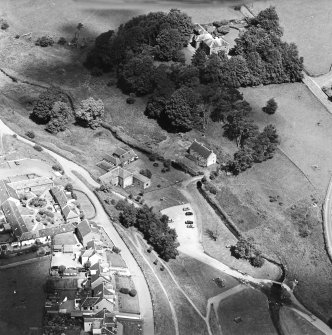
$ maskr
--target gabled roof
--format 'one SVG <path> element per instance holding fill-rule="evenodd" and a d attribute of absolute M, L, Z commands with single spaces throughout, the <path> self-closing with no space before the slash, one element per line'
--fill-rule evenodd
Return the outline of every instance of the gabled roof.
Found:
<path fill-rule="evenodd" d="M 115 293 L 111 291 L 112 289 L 114 292 L 114 287 L 113 286 L 110 282 L 106 281 L 103 282 L 94 288 L 93 293 L 94 297 L 97 297 L 104 298 L 108 299 L 113 297 Z"/>
<path fill-rule="evenodd" d="M 133 173 L 118 166 L 119 167 L 116 167 L 105 174 L 99 177 L 99 178 L 101 181 L 106 183 L 111 181 L 116 178 L 120 178 L 125 179 L 133 176 Z"/>
<path fill-rule="evenodd" d="M 78 224 L 77 228 L 79 231 L 82 237 L 86 236 L 87 235 L 92 231 L 89 223 L 88 220 L 85 219 L 83 220 Z"/>
<path fill-rule="evenodd" d="M 10 225 L 12 230 L 14 234 L 17 239 L 21 239 L 22 238 L 24 233 L 28 233 L 29 232 L 27 227 L 16 205 L 14 201 L 7 199 L 1 206 L 2 211 L 3 211 L 6 218 L 7 223 Z"/>
<path fill-rule="evenodd" d="M 203 158 L 206 159 L 213 153 L 213 150 L 208 149 L 206 146 L 201 143 L 200 143 L 195 140 L 194 141 L 189 148 L 189 152 L 193 151 Z"/>
<path fill-rule="evenodd" d="M 8 185 L 4 180 L 0 180 L 0 205 L 10 198 L 18 199 L 18 197 L 15 190 Z"/>
<path fill-rule="evenodd" d="M 98 302 L 99 298 L 100 297 L 86 297 L 86 299 L 82 302 L 81 307 L 91 307 L 93 306 Z"/>
<path fill-rule="evenodd" d="M 136 179 L 144 183 L 147 183 L 151 181 L 150 178 L 147 177 L 139 173 L 135 174 L 134 175 L 134 179 Z"/>
<path fill-rule="evenodd" d="M 52 236 L 58 234 L 68 232 L 72 232 L 76 229 L 75 228 L 71 223 L 66 223 L 68 224 L 63 224 L 55 227 L 49 228 L 40 229 L 38 232 L 40 237 Z"/>
<path fill-rule="evenodd" d="M 74 218 L 78 218 L 78 214 L 74 211 L 67 205 L 64 208 L 63 206 L 62 212 L 65 218 L 68 219 Z"/>
<path fill-rule="evenodd" d="M 50 191 L 53 196 L 55 201 L 58 203 L 62 210 L 67 204 L 68 200 L 64 191 L 57 186 L 51 188 Z"/>
<path fill-rule="evenodd" d="M 46 177 L 39 177 L 35 178 L 29 179 L 13 182 L 9 183 L 9 184 L 13 189 L 17 190 L 21 190 L 27 188 L 39 186 L 48 185 L 53 185 L 53 181 Z"/>

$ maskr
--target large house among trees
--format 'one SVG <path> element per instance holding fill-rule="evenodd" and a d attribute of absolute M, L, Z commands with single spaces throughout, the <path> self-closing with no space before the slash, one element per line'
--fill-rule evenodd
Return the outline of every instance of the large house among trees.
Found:
<path fill-rule="evenodd" d="M 221 37 L 214 37 L 203 28 L 200 24 L 196 24 L 194 28 L 194 35 L 191 43 L 194 48 L 197 49 L 200 47 L 204 50 L 207 55 L 210 55 L 214 53 L 219 53 L 220 51 L 224 51 L 227 56 L 228 53 L 230 48 L 229 44 L 226 40 Z"/>
<path fill-rule="evenodd" d="M 206 167 L 216 163 L 216 154 L 210 149 L 205 146 L 205 145 L 194 140 L 194 141 L 191 145 L 188 150 L 189 154 L 189 158 L 195 161 L 198 165 Z"/>

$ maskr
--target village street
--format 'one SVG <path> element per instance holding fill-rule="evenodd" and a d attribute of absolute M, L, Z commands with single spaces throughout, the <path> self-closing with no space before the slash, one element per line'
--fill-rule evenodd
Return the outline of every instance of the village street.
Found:
<path fill-rule="evenodd" d="M 117 246 L 122 250 L 121 253 L 133 277 L 138 293 L 142 316 L 144 319 L 144 333 L 148 335 L 154 334 L 153 312 L 151 298 L 149 290 L 143 274 L 137 263 L 127 247 L 114 227 L 95 194 L 88 188 L 86 184 L 79 179 L 74 172 L 79 174 L 86 179 L 89 184 L 93 187 L 99 187 L 99 184 L 94 181 L 86 170 L 77 164 L 62 157 L 50 150 L 44 148 L 44 151 L 54 157 L 62 166 L 67 176 L 73 180 L 79 189 L 80 189 L 88 195 L 96 208 L 96 214 L 95 221 L 102 225 L 107 233 L 114 243 Z M 180 235 L 178 237 L 180 244 L 180 251 L 190 256 L 246 283 L 252 283 L 260 285 L 271 284 L 273 281 L 265 279 L 257 279 L 239 272 L 230 268 L 226 265 L 211 257 L 205 254 L 199 238 L 193 239 L 196 243 L 188 245 L 186 242 L 181 247 L 181 241 L 183 242 L 184 236 Z M 300 314 L 304 317 L 311 323 L 325 334 L 331 334 L 331 329 L 317 317 L 313 318 L 311 313 L 304 308 L 297 300 L 288 286 L 282 283 L 283 287 L 291 294 L 292 302 L 302 310 L 307 312 Z M 192 207 L 200 214 L 205 208 L 200 208 L 199 202 L 202 196 L 194 187 L 190 190 L 196 194 L 191 194 Z M 15 133 L 0 120 L 0 133 L 5 134 L 12 135 Z M 196 183 L 198 179 L 195 177 L 183 184 L 184 189 L 192 183 Z M 34 143 L 17 135 L 18 139 L 33 146 Z"/>

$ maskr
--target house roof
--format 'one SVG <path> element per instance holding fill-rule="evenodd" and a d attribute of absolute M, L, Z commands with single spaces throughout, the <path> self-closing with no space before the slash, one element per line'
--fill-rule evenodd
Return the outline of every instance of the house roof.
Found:
<path fill-rule="evenodd" d="M 213 153 L 213 150 L 208 149 L 204 144 L 200 143 L 195 140 L 194 141 L 189 148 L 189 152 L 192 151 L 193 151 L 203 158 L 206 159 Z"/>
<path fill-rule="evenodd" d="M 114 289 L 113 285 L 109 282 L 108 281 L 104 281 L 95 287 L 93 291 L 93 295 L 96 297 L 107 298 L 111 298 L 111 296 L 113 297 L 115 293 L 111 292 L 111 290 L 115 290 Z"/>
<path fill-rule="evenodd" d="M 63 224 L 55 227 L 49 228 L 40 229 L 38 232 L 40 237 L 53 236 L 57 234 L 68 232 L 72 232 L 76 229 L 75 228 L 72 224 L 68 223 L 67 224 Z"/>
<path fill-rule="evenodd" d="M 93 306 L 98 302 L 99 298 L 100 297 L 86 297 L 86 299 L 82 302 L 81 307 L 91 307 Z"/>
<path fill-rule="evenodd" d="M 116 165 L 110 160 L 106 161 L 105 158 L 103 158 L 105 159 L 98 163 L 97 162 L 97 166 L 106 171 L 108 171 L 114 167 L 112 166 Z M 115 159 L 115 157 L 109 156 L 113 159 Z M 108 163 L 111 162 L 112 164 Z"/>
<path fill-rule="evenodd" d="M 67 205 L 64 208 L 63 206 L 62 212 L 65 218 L 68 219 L 74 218 L 78 218 L 78 214 L 74 211 Z"/>
<path fill-rule="evenodd" d="M 147 177 L 139 173 L 135 174 L 134 175 L 134 179 L 136 179 L 144 183 L 147 183 L 151 181 L 150 178 Z"/>
<path fill-rule="evenodd" d="M 53 185 L 53 181 L 46 177 L 38 177 L 36 178 L 29 179 L 13 182 L 9 183 L 9 184 L 13 189 L 17 190 L 21 190 L 27 188 L 46 185 Z"/>
<path fill-rule="evenodd" d="M 59 205 L 61 208 L 62 210 L 67 204 L 68 200 L 64 191 L 57 186 L 56 187 L 52 187 L 50 190 L 52 195 L 53 195 L 54 199 Z"/>
<path fill-rule="evenodd" d="M 4 180 L 0 180 L 0 205 L 10 198 L 18 199 L 18 197 L 15 190 L 8 185 Z"/>
<path fill-rule="evenodd" d="M 29 232 L 27 227 L 16 205 L 14 201 L 7 199 L 1 206 L 2 211 L 3 211 L 6 218 L 7 223 L 10 225 L 13 232 L 16 238 L 20 239 L 22 238 L 24 233 L 28 233 Z"/>
<path fill-rule="evenodd" d="M 105 174 L 99 177 L 99 178 L 101 181 L 106 183 L 111 181 L 116 178 L 120 178 L 125 179 L 133 176 L 133 173 L 118 166 L 119 167 L 116 167 Z"/>
<path fill-rule="evenodd" d="M 85 219 L 83 220 L 78 224 L 77 228 L 79 231 L 82 237 L 86 236 L 87 235 L 92 232 L 91 227 L 88 221 L 88 220 Z"/>
<path fill-rule="evenodd" d="M 227 47 L 229 44 L 229 43 L 220 37 L 216 37 L 218 38 L 207 39 L 203 41 L 203 42 L 211 48 L 223 47 Z"/>

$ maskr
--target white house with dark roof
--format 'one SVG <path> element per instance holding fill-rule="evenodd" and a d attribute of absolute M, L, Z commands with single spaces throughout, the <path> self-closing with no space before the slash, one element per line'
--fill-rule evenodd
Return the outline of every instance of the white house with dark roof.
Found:
<path fill-rule="evenodd" d="M 194 140 L 194 141 L 191 145 L 188 150 L 190 157 L 188 157 L 195 161 L 196 161 L 197 164 L 201 166 L 207 167 L 211 165 L 216 163 L 217 158 L 215 153 L 210 149 L 205 146 L 205 145 Z"/>

